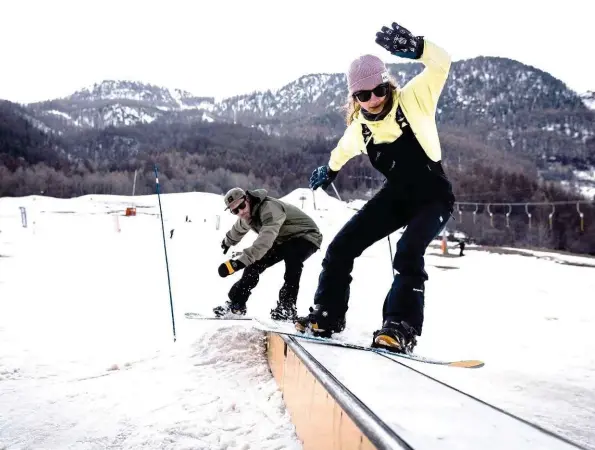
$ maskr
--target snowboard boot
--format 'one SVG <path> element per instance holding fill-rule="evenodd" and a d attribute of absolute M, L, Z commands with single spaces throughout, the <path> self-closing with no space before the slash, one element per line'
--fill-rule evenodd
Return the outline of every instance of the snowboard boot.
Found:
<path fill-rule="evenodd" d="M 385 320 L 384 324 L 380 330 L 374 332 L 372 345 L 370 346 L 377 348 L 383 348 L 398 353 L 412 353 L 413 350 L 417 343 L 416 338 L 416 330 L 405 321 L 397 322 L 389 320 Z"/>
<path fill-rule="evenodd" d="M 271 320 L 284 321 L 289 321 L 294 322 L 297 318 L 297 310 L 295 304 L 287 304 L 279 303 L 275 308 L 271 310 L 270 314 Z"/>
<path fill-rule="evenodd" d="M 235 303 L 228 299 L 224 305 L 215 307 L 213 311 L 216 317 L 225 317 L 242 316 L 246 315 L 247 310 L 245 304 Z"/>
<path fill-rule="evenodd" d="M 319 304 L 315 304 L 314 307 L 309 308 L 310 313 L 307 316 L 299 318 L 295 321 L 295 329 L 303 333 L 307 330 L 311 330 L 315 336 L 324 337 L 330 337 L 334 333 L 338 333 L 344 330 L 346 323 L 344 315 L 333 314 Z"/>

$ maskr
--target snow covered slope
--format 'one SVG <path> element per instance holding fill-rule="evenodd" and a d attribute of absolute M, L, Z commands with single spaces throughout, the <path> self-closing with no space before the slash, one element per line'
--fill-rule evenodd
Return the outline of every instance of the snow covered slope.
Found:
<path fill-rule="evenodd" d="M 38 197 L 0 199 L 0 448 L 225 448 L 296 449 L 301 447 L 264 358 L 261 333 L 251 330 L 183 319 L 186 311 L 208 312 L 223 301 L 236 276 L 221 280 L 215 273 L 224 258 L 219 243 L 234 219 L 224 208 L 222 197 L 210 193 L 163 194 L 162 198 L 177 334 L 174 344 L 163 245 L 156 196 L 134 197 L 89 196 L 68 200 Z M 435 377 L 592 449 L 595 438 L 592 418 L 595 414 L 595 308 L 590 300 L 595 289 L 594 259 L 550 254 L 550 260 L 535 256 L 492 254 L 470 246 L 464 258 L 442 257 L 437 244 L 428 250 L 426 262 L 428 274 L 425 329 L 418 348 L 421 353 L 444 357 L 474 357 L 486 360 L 486 367 L 476 371 L 413 365 Z M 381 240 L 356 260 L 346 338 L 366 343 L 380 323 L 382 303 L 392 277 L 387 240 Z M 307 209 L 320 225 L 324 235 L 323 249 L 305 263 L 298 305 L 303 314 L 311 304 L 324 250 L 337 230 L 356 211 L 318 190 L 314 212 L 311 191 L 300 189 L 286 199 Z M 284 269 L 282 263 L 265 272 L 248 305 L 250 314 L 265 316 L 275 304 Z M 115 217 L 131 204 L 137 205 L 137 217 Z M 21 227 L 20 206 L 27 208 L 28 228 Z M 242 244 L 249 244 L 255 235 L 248 235 Z"/>

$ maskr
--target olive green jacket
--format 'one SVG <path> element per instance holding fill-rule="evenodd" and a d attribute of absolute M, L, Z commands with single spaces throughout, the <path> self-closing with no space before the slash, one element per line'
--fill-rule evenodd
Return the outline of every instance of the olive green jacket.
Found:
<path fill-rule="evenodd" d="M 302 238 L 309 241 L 319 248 L 322 242 L 322 235 L 313 219 L 295 206 L 267 196 L 267 191 L 263 189 L 247 191 L 251 209 L 251 218 L 247 220 L 239 218 L 233 226 L 227 233 L 224 241 L 227 246 L 233 246 L 239 243 L 243 237 L 251 229 L 259 235 L 250 247 L 243 250 L 242 254 L 238 259 L 247 266 L 262 258 L 272 246 L 294 238 Z"/>

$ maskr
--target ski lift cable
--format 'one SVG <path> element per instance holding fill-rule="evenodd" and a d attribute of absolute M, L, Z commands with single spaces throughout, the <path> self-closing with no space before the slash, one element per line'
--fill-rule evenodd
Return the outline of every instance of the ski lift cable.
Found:
<path fill-rule="evenodd" d="M 467 205 L 471 206 L 476 205 L 508 206 L 518 206 L 529 205 L 533 206 L 546 205 L 572 205 L 576 204 L 577 206 L 581 204 L 588 205 L 595 205 L 595 201 L 585 200 L 572 200 L 568 201 L 555 201 L 533 202 L 454 202 L 458 205 L 462 206 Z"/>

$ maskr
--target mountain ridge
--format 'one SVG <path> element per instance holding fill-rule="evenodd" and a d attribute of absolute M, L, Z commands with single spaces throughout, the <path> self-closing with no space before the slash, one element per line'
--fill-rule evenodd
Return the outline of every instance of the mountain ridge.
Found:
<path fill-rule="evenodd" d="M 130 155 L 145 147 L 138 131 L 127 132 L 126 128 L 142 125 L 162 130 L 177 124 L 221 123 L 236 124 L 257 129 L 268 135 L 304 140 L 321 139 L 331 144 L 341 136 L 345 127 L 342 108 L 347 99 L 345 75 L 341 73 L 305 74 L 275 90 L 258 91 L 217 100 L 213 97 L 194 95 L 187 91 L 138 82 L 122 80 L 107 80 L 78 90 L 67 97 L 24 105 L 33 125 L 39 128 L 78 142 L 75 146 L 84 154 L 97 153 L 86 131 L 113 128 L 121 130 L 109 134 L 119 135 L 117 152 L 101 147 L 107 158 L 115 154 L 125 157 L 126 149 L 122 142 L 129 142 Z M 439 102 L 436 117 L 440 129 L 445 138 L 446 160 L 473 157 L 473 147 L 481 154 L 502 152 L 515 162 L 519 158 L 532 162 L 545 180 L 568 181 L 573 179 L 575 171 L 587 171 L 595 166 L 595 112 L 586 107 L 585 101 L 592 97 L 579 95 L 547 72 L 508 58 L 482 56 L 453 62 L 450 73 Z M 422 64 L 415 62 L 386 65 L 401 86 L 422 70 Z"/>

